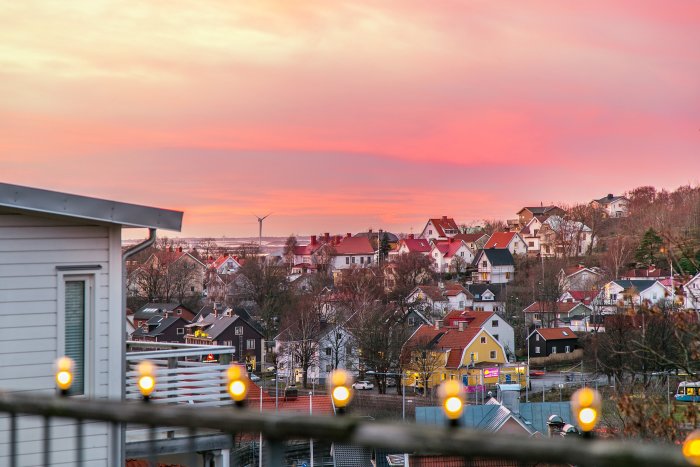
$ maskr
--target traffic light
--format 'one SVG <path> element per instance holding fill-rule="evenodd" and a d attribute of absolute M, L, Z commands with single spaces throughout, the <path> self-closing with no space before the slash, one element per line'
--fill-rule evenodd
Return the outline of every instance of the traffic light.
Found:
<path fill-rule="evenodd" d="M 458 380 L 446 380 L 438 387 L 438 393 L 445 416 L 449 419 L 450 426 L 458 426 L 464 409 L 465 398 L 464 387 Z"/>
<path fill-rule="evenodd" d="M 695 466 L 700 466 L 700 430 L 695 430 L 689 434 L 683 444 L 682 451 L 684 456 L 689 463 Z"/>
<path fill-rule="evenodd" d="M 352 398 L 352 390 L 351 392 L 352 379 L 351 375 L 346 371 L 341 369 L 336 369 L 331 374 L 329 380 L 330 391 L 334 406 L 336 407 L 336 413 L 340 415 L 344 414 L 346 409 Z"/>
<path fill-rule="evenodd" d="M 227 381 L 227 391 L 237 407 L 243 406 L 248 392 L 248 386 L 247 371 L 243 365 L 233 364 L 228 369 L 226 373 Z"/>
<path fill-rule="evenodd" d="M 65 356 L 60 358 L 56 362 L 56 371 L 55 378 L 57 386 L 60 391 L 61 395 L 66 396 L 73 382 L 73 373 L 74 363 L 71 358 Z"/>
<path fill-rule="evenodd" d="M 155 373 L 155 366 L 149 360 L 143 360 L 137 367 L 138 376 L 137 385 L 144 401 L 148 402 L 152 393 L 154 392 L 156 384 Z"/>
<path fill-rule="evenodd" d="M 571 398 L 571 403 L 572 413 L 577 425 L 584 433 L 589 435 L 595 427 L 600 419 L 602 407 L 602 399 L 598 391 L 592 389 L 587 387 L 584 387 L 574 392 Z"/>

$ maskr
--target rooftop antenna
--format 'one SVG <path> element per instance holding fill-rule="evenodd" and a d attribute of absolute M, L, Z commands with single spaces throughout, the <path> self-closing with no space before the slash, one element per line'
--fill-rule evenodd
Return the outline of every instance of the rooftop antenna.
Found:
<path fill-rule="evenodd" d="M 262 250 L 261 248 L 262 230 L 262 226 L 263 220 L 270 216 L 273 213 L 271 212 L 265 215 L 266 216 L 261 217 L 255 214 L 253 215 L 257 218 L 259 225 L 259 252 L 260 254 Z"/>

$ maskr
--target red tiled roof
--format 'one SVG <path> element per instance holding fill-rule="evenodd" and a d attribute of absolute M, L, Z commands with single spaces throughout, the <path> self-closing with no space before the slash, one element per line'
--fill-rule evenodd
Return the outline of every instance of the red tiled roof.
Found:
<path fill-rule="evenodd" d="M 260 389 L 262 388 L 251 381 L 249 383 L 249 391 L 247 399 L 247 409 L 255 411 L 260 411 L 260 394 L 262 390 L 262 411 L 265 412 L 275 412 L 276 407 L 278 411 L 284 412 L 309 413 L 310 408 L 309 398 L 313 399 L 311 403 L 313 414 L 327 415 L 333 414 L 333 410 L 330 397 L 326 394 L 316 394 L 312 397 L 308 395 L 300 395 L 295 399 L 284 400 L 284 391 L 280 390 L 276 401 L 273 387 L 270 392 Z"/>
<path fill-rule="evenodd" d="M 463 348 L 454 348 L 449 351 L 449 353 L 445 367 L 448 368 L 455 369 L 459 368 L 463 351 Z"/>
<path fill-rule="evenodd" d="M 345 237 L 335 248 L 336 253 L 340 255 L 355 254 L 362 254 L 369 255 L 374 254 L 375 250 L 367 237 Z"/>
<path fill-rule="evenodd" d="M 459 249 L 463 245 L 462 241 L 449 239 L 451 240 L 434 241 L 434 245 L 440 252 L 445 258 L 450 258 L 454 256 Z"/>
<path fill-rule="evenodd" d="M 513 238 L 516 234 L 516 232 L 494 232 L 491 236 L 487 242 L 484 246 L 484 249 L 493 248 L 507 248 L 509 244 Z"/>
<path fill-rule="evenodd" d="M 445 237 L 447 236 L 444 231 L 446 229 L 457 230 L 459 229 L 456 223 L 453 218 L 442 217 L 444 218 L 432 219 L 428 219 L 434 226 L 439 237 Z"/>
<path fill-rule="evenodd" d="M 466 322 L 468 327 L 480 328 L 493 316 L 494 312 L 463 310 L 453 310 L 447 314 L 444 318 L 446 325 L 451 326 L 457 326 L 457 323 L 462 322 Z"/>
<path fill-rule="evenodd" d="M 431 249 L 431 243 L 427 240 L 423 239 L 408 238 L 400 240 L 400 244 L 402 243 L 406 245 L 407 249 L 411 252 L 428 253 Z"/>
<path fill-rule="evenodd" d="M 569 290 L 568 292 L 573 299 L 586 305 L 590 305 L 593 299 L 597 296 L 598 292 L 589 290 L 580 291 L 576 290 Z"/>
<path fill-rule="evenodd" d="M 486 235 L 486 234 L 482 232 L 483 233 L 462 234 L 458 234 L 453 237 L 456 240 L 462 240 L 466 242 L 467 243 L 472 243 L 477 241 Z"/>
<path fill-rule="evenodd" d="M 577 338 L 576 334 L 568 327 L 558 327 L 556 328 L 540 328 L 536 330 L 545 340 L 552 340 L 573 339 Z"/>
<path fill-rule="evenodd" d="M 567 313 L 580 304 L 576 302 L 544 302 L 536 301 L 527 307 L 523 312 L 530 313 L 555 312 L 558 313 Z"/>

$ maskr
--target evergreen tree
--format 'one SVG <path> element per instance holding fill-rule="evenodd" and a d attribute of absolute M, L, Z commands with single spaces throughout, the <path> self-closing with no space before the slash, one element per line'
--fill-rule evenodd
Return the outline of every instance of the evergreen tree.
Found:
<path fill-rule="evenodd" d="M 649 228 L 645 233 L 638 248 L 635 253 L 635 260 L 640 264 L 647 267 L 653 265 L 660 266 L 660 263 L 665 262 L 662 251 L 663 241 L 653 228 Z"/>

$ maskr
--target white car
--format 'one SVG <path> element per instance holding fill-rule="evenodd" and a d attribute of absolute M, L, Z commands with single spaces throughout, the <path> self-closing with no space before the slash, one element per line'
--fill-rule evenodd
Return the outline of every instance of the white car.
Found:
<path fill-rule="evenodd" d="M 353 384 L 352 387 L 357 390 L 372 390 L 374 387 L 373 383 L 370 382 L 365 380 L 366 381 L 358 381 Z"/>

